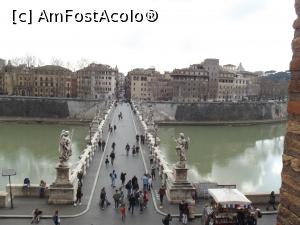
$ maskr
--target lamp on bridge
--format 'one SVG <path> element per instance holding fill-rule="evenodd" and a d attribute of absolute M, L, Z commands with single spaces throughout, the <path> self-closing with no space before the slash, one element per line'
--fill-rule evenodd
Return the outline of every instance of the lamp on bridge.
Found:
<path fill-rule="evenodd" d="M 13 169 L 2 169 L 2 176 L 8 176 L 9 178 L 10 195 L 11 208 L 13 208 L 13 201 L 12 194 L 11 185 L 11 181 L 10 177 L 16 175 L 16 171 Z"/>

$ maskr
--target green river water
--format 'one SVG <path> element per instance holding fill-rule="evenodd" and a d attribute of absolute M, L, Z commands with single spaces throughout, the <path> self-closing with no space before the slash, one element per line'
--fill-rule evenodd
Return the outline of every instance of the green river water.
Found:
<path fill-rule="evenodd" d="M 203 181 L 214 181 L 220 184 L 236 184 L 239 189 L 244 192 L 270 192 L 272 189 L 278 192 L 281 180 L 280 175 L 282 166 L 281 157 L 283 150 L 283 144 L 285 129 L 285 124 L 271 124 L 266 125 L 240 126 L 160 126 L 159 131 L 159 135 L 161 139 L 161 149 L 167 160 L 171 164 L 175 162 L 176 158 L 175 145 L 174 138 L 177 137 L 178 133 L 183 132 L 191 138 L 190 148 L 188 152 L 189 176 L 194 182 Z M 12 183 L 22 183 L 25 176 L 29 177 L 32 183 L 39 183 L 40 179 L 44 179 L 49 185 L 55 180 L 55 167 L 57 163 L 59 135 L 62 129 L 73 130 L 73 154 L 70 161 L 74 166 L 81 152 L 84 148 L 86 143 L 84 139 L 88 132 L 88 126 L 68 125 L 26 124 L 2 123 L 0 126 L 0 169 L 5 168 L 14 168 L 18 174 L 12 178 Z M 7 177 L 0 177 L 0 190 L 4 190 L 8 181 Z"/>
<path fill-rule="evenodd" d="M 21 124 L 10 123 L 6 124 L 0 124 L 0 169 L 7 169 L 11 168 L 16 170 L 17 175 L 12 177 L 12 183 L 23 183 L 24 177 L 29 177 L 32 183 L 38 184 L 41 179 L 44 179 L 49 185 L 55 180 L 55 167 L 58 161 L 58 153 L 59 137 L 61 130 L 66 129 L 72 132 L 73 130 L 72 145 L 73 154 L 71 157 L 70 162 L 74 165 L 77 161 L 81 151 L 85 148 L 85 143 L 84 139 L 88 132 L 88 126 L 61 125 L 39 124 Z M 0 177 L 0 190 L 4 190 L 5 186 L 8 182 L 8 177 Z"/>
<path fill-rule="evenodd" d="M 281 177 L 282 161 L 281 157 L 283 150 L 283 146 L 285 130 L 285 123 L 277 124 L 255 125 L 249 126 L 162 126 L 159 129 L 159 136 L 161 140 L 161 149 L 170 165 L 176 161 L 175 143 L 174 139 L 180 132 L 184 132 L 191 140 L 190 146 L 187 154 L 189 169 L 189 178 L 195 182 L 204 181 L 209 181 L 216 182 L 220 184 L 236 184 L 238 189 L 244 192 L 269 192 L 273 190 L 278 193 L 281 182 Z"/>

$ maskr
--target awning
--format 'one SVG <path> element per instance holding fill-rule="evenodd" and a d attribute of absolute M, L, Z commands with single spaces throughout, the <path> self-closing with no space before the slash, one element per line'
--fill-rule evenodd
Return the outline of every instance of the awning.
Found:
<path fill-rule="evenodd" d="M 213 199 L 214 199 L 216 203 L 224 204 L 228 205 L 229 204 L 248 205 L 251 204 L 251 201 L 244 196 L 241 192 L 236 189 L 229 189 L 224 188 L 220 189 L 208 189 L 208 192 Z"/>

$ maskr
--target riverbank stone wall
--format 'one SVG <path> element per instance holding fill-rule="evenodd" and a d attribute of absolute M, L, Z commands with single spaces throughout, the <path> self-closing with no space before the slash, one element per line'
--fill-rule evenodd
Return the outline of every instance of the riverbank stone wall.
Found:
<path fill-rule="evenodd" d="M 0 117 L 18 117 L 43 118 L 48 118 L 71 119 L 92 119 L 97 111 L 98 110 L 104 107 L 105 101 L 97 100 L 84 100 L 70 99 L 48 98 L 38 98 L 16 97 L 0 97 Z"/>
<path fill-rule="evenodd" d="M 141 104 L 146 112 L 149 111 L 149 106 L 151 105 L 154 111 L 154 119 L 157 121 L 223 121 L 263 120 L 279 120 L 287 118 L 287 106 L 286 102 L 251 102 L 235 103 L 231 102 L 209 103 L 176 103 L 164 102 L 150 102 Z"/>

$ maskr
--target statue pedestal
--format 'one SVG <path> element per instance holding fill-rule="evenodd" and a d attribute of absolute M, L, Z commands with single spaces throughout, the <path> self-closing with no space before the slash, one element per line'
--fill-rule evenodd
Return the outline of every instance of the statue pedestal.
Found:
<path fill-rule="evenodd" d="M 170 202 L 176 204 L 180 203 L 183 199 L 191 205 L 195 205 L 195 201 L 193 198 L 195 195 L 195 189 L 192 185 L 187 179 L 187 174 L 188 170 L 185 166 L 185 168 L 180 168 L 176 166 L 175 165 L 174 172 L 174 177 L 170 178 L 168 178 L 166 184 L 167 186 L 166 195 L 169 201 Z"/>
<path fill-rule="evenodd" d="M 56 179 L 55 181 L 49 188 L 49 196 L 48 203 L 51 204 L 73 204 L 74 200 L 74 189 L 73 185 L 70 181 L 69 176 L 69 171 L 70 169 L 68 165 L 59 165 L 56 167 L 57 173 Z"/>

